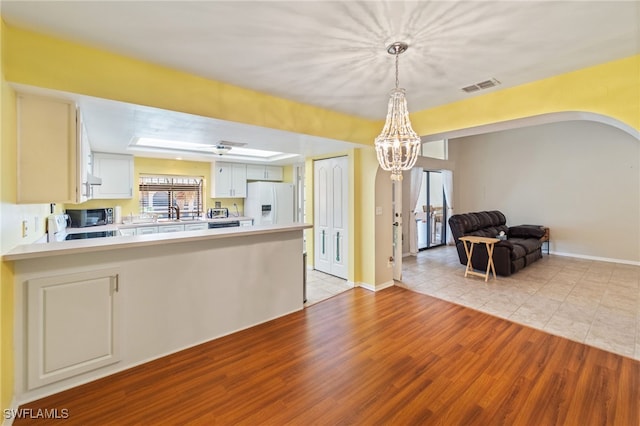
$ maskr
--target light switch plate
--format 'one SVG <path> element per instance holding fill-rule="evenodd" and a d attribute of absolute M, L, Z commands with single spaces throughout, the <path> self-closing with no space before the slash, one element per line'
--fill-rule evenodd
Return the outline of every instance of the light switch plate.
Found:
<path fill-rule="evenodd" d="M 378 215 L 382 215 L 382 207 L 380 206 L 376 206 L 375 210 L 375 214 Z"/>

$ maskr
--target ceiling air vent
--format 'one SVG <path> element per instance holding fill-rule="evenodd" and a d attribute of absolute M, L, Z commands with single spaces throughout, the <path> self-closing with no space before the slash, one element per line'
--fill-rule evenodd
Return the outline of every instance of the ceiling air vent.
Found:
<path fill-rule="evenodd" d="M 500 83 L 501 82 L 494 78 L 492 78 L 492 79 L 484 81 L 468 86 L 462 88 L 461 90 L 467 93 L 470 93 L 489 88 L 494 87 L 500 84 Z"/>

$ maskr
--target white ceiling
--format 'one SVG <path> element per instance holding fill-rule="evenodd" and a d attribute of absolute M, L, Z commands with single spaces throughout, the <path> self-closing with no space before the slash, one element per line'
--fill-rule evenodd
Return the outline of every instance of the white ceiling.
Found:
<path fill-rule="evenodd" d="M 385 49 L 392 41 L 406 41 L 410 47 L 400 58 L 400 86 L 406 88 L 410 111 L 416 111 L 640 53 L 640 1 L 366 1 L 48 1 L 42 2 L 1 0 L 0 11 L 6 23 L 36 31 L 289 99 L 367 118 L 381 119 L 385 116 L 389 90 L 394 86 L 394 61 Z M 101 121 L 92 114 L 112 115 L 119 119 L 142 107 L 129 107 L 120 111 L 117 105 L 88 103 L 87 123 Z M 473 94 L 465 94 L 460 88 L 492 78 L 500 80 L 500 86 Z M 235 125 L 223 138 L 234 139 L 257 136 L 252 133 L 234 138 Z M 212 123 L 215 130 L 224 133 L 225 123 Z M 144 120 L 135 124 L 144 132 Z"/>

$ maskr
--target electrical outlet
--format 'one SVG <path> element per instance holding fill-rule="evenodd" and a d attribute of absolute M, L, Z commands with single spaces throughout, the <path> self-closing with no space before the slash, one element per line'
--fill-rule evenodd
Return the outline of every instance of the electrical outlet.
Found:
<path fill-rule="evenodd" d="M 29 228 L 28 225 L 28 220 L 23 220 L 22 223 L 22 238 L 26 238 L 28 235 Z"/>

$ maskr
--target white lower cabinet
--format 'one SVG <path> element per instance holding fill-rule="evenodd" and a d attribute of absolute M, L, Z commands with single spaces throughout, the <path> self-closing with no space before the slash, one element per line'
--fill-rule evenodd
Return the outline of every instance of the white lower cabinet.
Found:
<path fill-rule="evenodd" d="M 28 388 L 32 389 L 89 371 L 115 363 L 120 360 L 119 323 L 119 275 L 117 270 L 110 269 L 31 279 L 27 280 L 27 366 Z"/>
<path fill-rule="evenodd" d="M 136 235 L 141 235 L 154 234 L 159 232 L 158 226 L 148 226 L 144 227 L 140 227 L 136 228 Z"/>
<path fill-rule="evenodd" d="M 185 230 L 185 226 L 181 224 L 179 225 L 163 225 L 158 227 L 158 232 L 161 233 L 180 232 Z"/>
<path fill-rule="evenodd" d="M 198 223 L 194 224 L 186 224 L 184 225 L 184 229 L 185 231 L 204 230 L 208 229 L 208 223 Z"/>
<path fill-rule="evenodd" d="M 193 223 L 189 224 L 166 224 L 155 226 L 146 226 L 134 228 L 119 228 L 120 233 L 125 236 L 138 235 L 143 235 L 160 233 L 179 232 L 183 231 L 200 230 L 208 229 L 208 223 Z"/>

